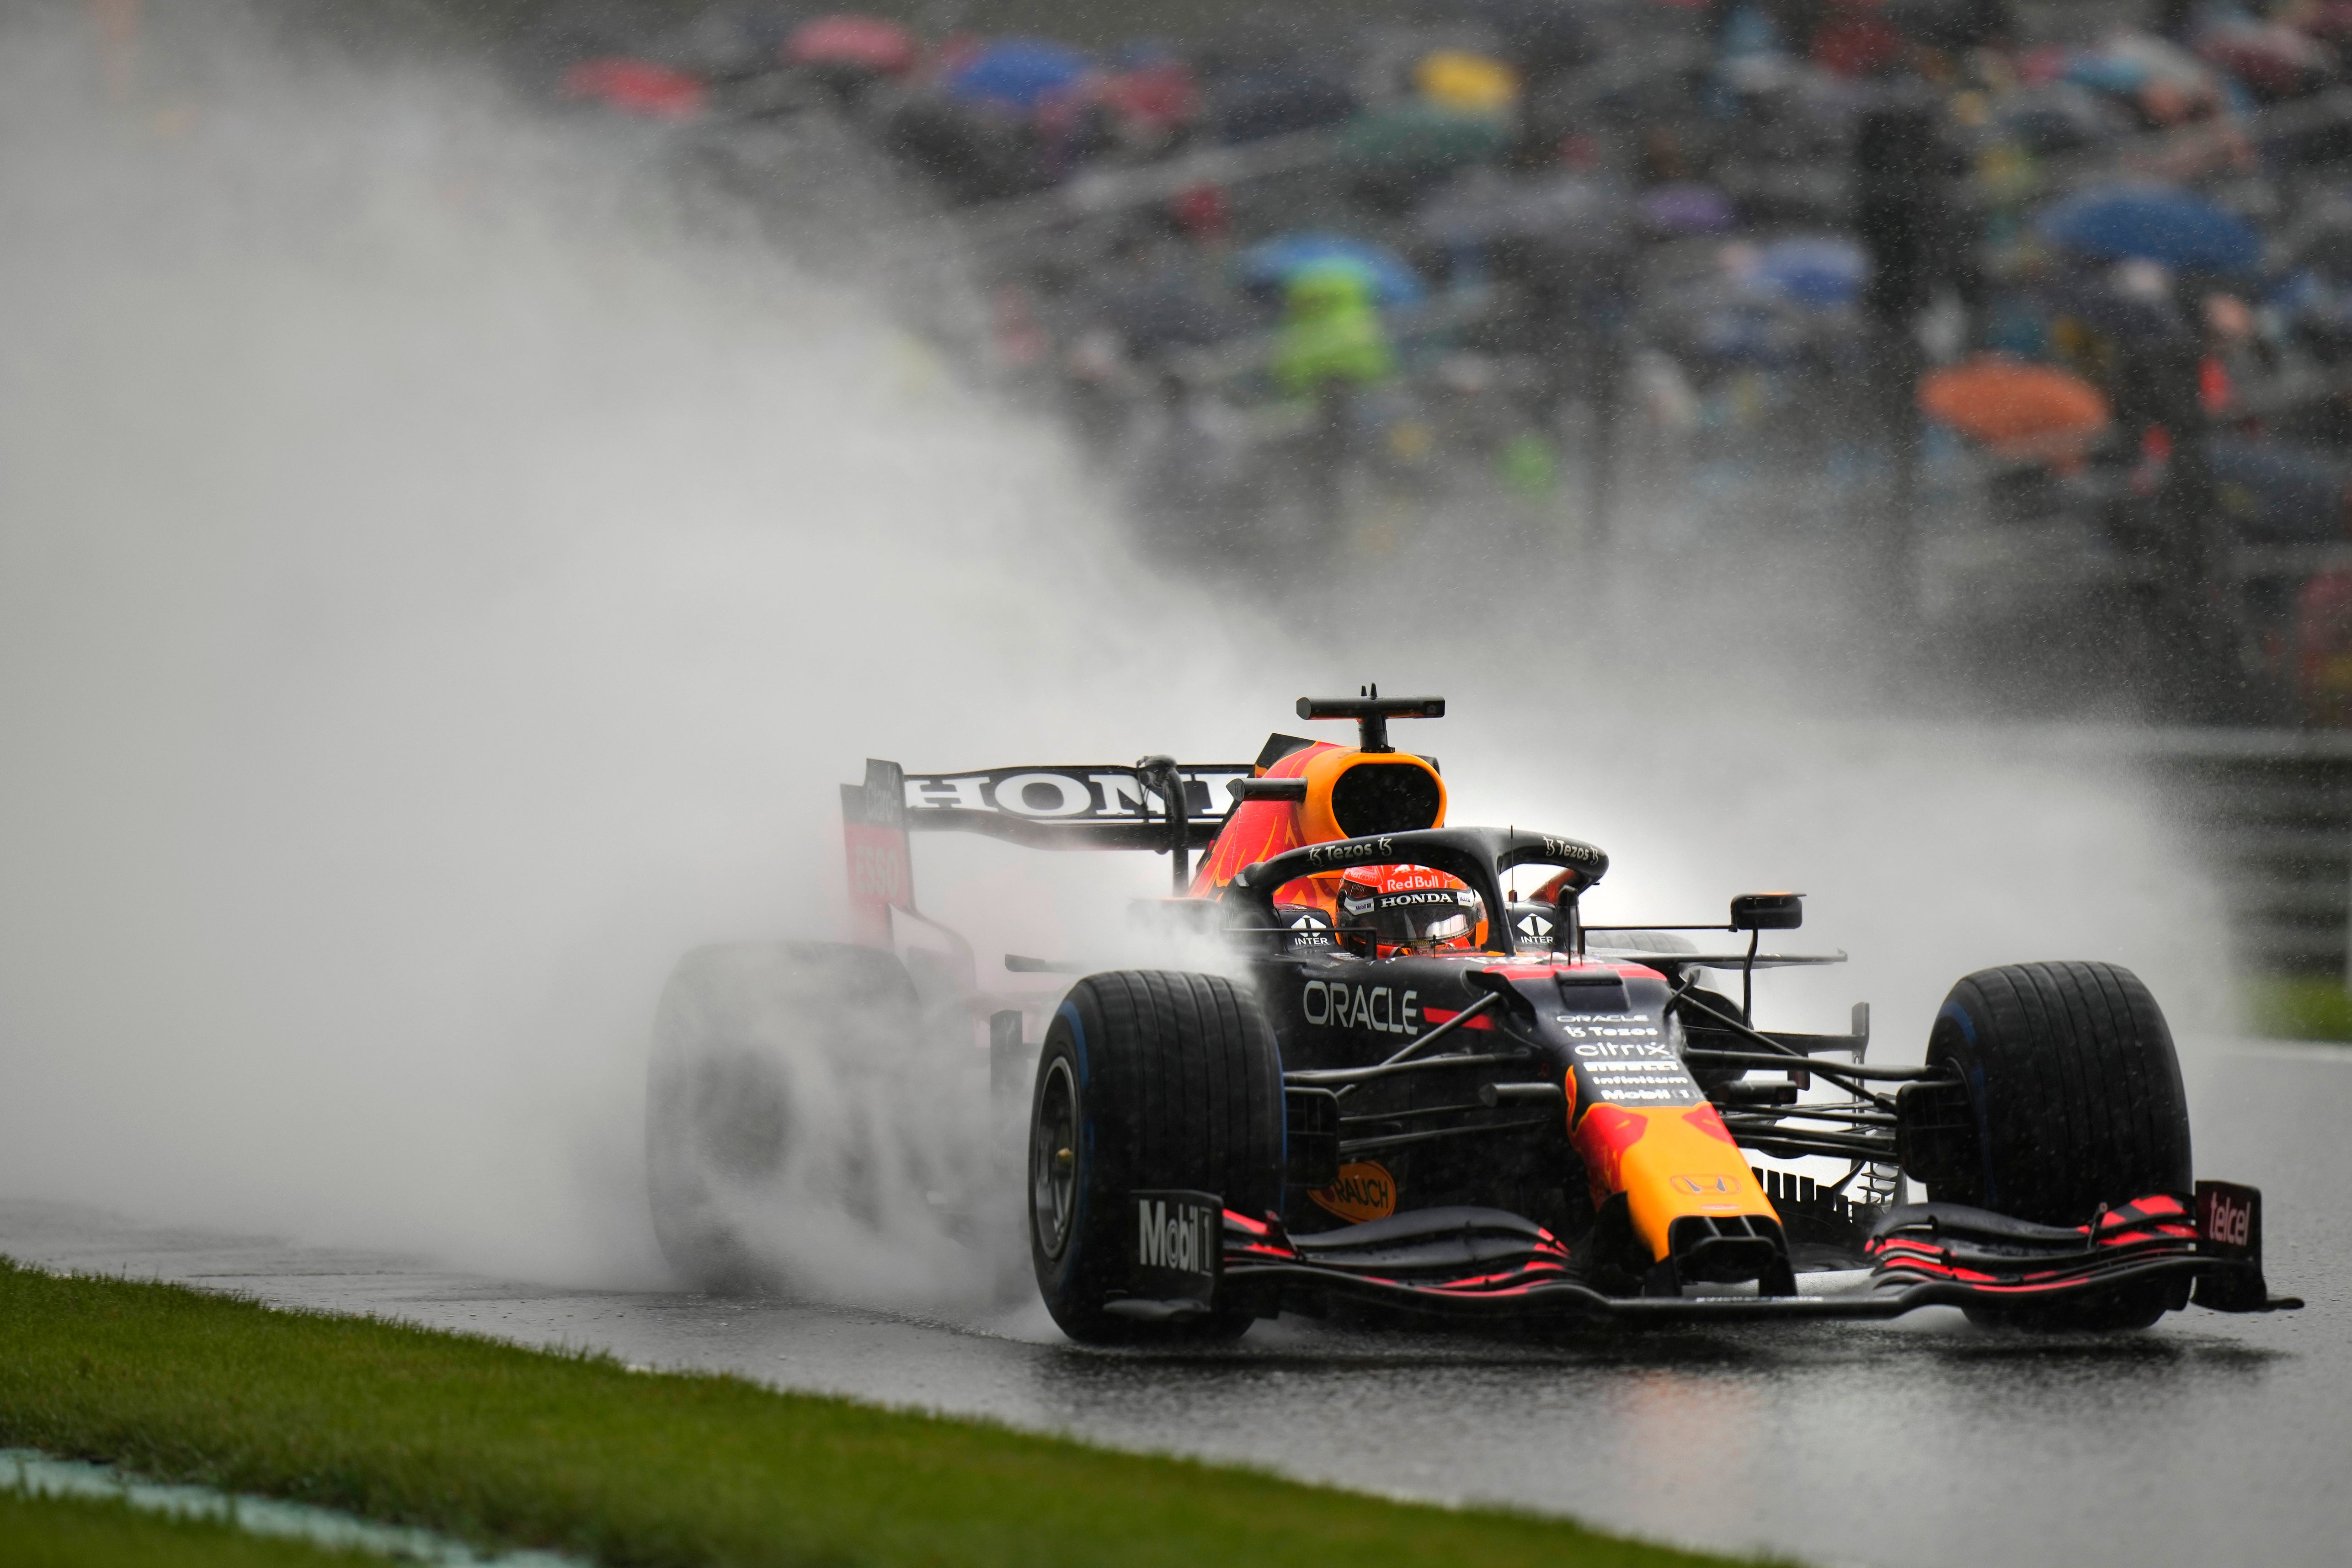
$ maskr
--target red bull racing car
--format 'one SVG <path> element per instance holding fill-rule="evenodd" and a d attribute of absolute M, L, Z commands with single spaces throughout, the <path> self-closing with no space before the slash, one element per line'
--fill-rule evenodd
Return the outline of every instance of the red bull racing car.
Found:
<path fill-rule="evenodd" d="M 1056 1322 L 1081 1342 L 1230 1337 L 1263 1316 L 1348 1310 L 1455 1319 L 1668 1321 L 1889 1316 L 1943 1303 L 1982 1321 L 2032 1328 L 2140 1328 L 2191 1303 L 2231 1313 L 2296 1306 L 2263 1283 L 2257 1192 L 2194 1176 L 2183 1082 L 2164 1016 L 2135 974 L 2105 963 L 2037 963 L 1985 970 L 1959 980 L 1937 1014 L 1922 1066 L 1871 1064 L 1866 1005 L 1842 1036 L 1760 1028 L 1751 1008 L 1756 971 L 1838 959 L 1763 951 L 1763 934 L 1801 926 L 1797 894 L 1745 894 L 1715 924 L 1633 929 L 1586 924 L 1579 901 L 1608 871 L 1608 857 L 1582 840 L 1517 828 L 1452 826 L 1437 762 L 1391 746 L 1391 721 L 1443 715 L 1443 699 L 1382 698 L 1370 687 L 1356 698 L 1300 700 L 1301 718 L 1355 721 L 1353 746 L 1276 735 L 1251 764 L 1034 767 L 918 776 L 883 762 L 842 794 L 858 943 L 881 951 L 914 915 L 908 833 L 968 830 L 1034 847 L 1154 849 L 1171 858 L 1174 888 L 1161 915 L 1233 956 L 1198 969 L 1087 973 L 1051 1005 L 1033 1043 L 1018 1009 L 990 1014 L 992 1060 L 1028 1081 L 1024 1204 L 1034 1279 Z M 658 1222 L 688 1097 L 657 1050 L 652 1106 Z M 853 958 L 887 990 L 885 952 Z M 664 1238 L 675 1256 L 690 1242 L 675 1219 Z"/>

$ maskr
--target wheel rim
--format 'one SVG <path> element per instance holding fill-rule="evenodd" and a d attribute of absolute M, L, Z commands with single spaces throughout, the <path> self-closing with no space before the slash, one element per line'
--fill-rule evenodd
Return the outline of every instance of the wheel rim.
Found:
<path fill-rule="evenodd" d="M 1066 1247 L 1074 1221 L 1077 1187 L 1077 1105 L 1076 1086 L 1066 1057 L 1052 1061 L 1040 1094 L 1032 1131 L 1030 1169 L 1034 1231 L 1046 1257 L 1058 1258 Z"/>

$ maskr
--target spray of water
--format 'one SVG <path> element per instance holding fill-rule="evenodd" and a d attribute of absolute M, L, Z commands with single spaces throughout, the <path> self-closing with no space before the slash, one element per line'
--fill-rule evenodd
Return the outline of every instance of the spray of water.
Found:
<path fill-rule="evenodd" d="M 866 754 L 980 755 L 1011 733 L 1123 756 L 1135 700 L 1200 710 L 1232 677 L 1207 636 L 1157 659 L 1155 637 L 1214 619 L 1125 566 L 1053 437 L 982 405 L 874 302 L 813 282 L 770 249 L 709 232 L 664 196 L 658 163 L 517 118 L 476 82 L 290 60 L 246 37 L 153 63 L 164 84 L 111 101 L 76 30 L 19 27 L 10 45 L 5 185 L 23 214 L 0 264 L 26 331 L 6 362 L 5 784 L 7 1184 L 433 1246 L 516 1270 L 646 1265 L 635 1104 L 654 1001 L 670 961 L 698 941 L 826 931 L 839 922 L 833 787 Z"/>
<path fill-rule="evenodd" d="M 1560 629 L 1574 577 L 1485 589 L 1433 624 L 1378 563 L 1299 582 L 1281 615 L 1143 562 L 1047 426 L 991 404 L 900 323 L 890 292 L 824 280 L 771 244 L 679 202 L 647 149 L 524 114 L 463 73 L 298 58 L 226 22 L 109 75 L 78 15 L 30 14 L 0 37 L 0 295 L 16 306 L 0 397 L 0 1194 L 81 1197 L 153 1216 L 418 1248 L 504 1273 L 612 1281 L 662 1279 L 644 1202 L 644 1071 L 654 1000 L 678 953 L 709 941 L 831 936 L 842 912 L 833 787 L 875 753 L 919 766 L 1248 755 L 1302 689 L 1443 689 L 1460 715 L 1418 733 L 1454 780 L 1457 817 L 1554 826 L 1601 841 L 1620 861 L 1596 913 L 1703 918 L 1747 883 L 1813 892 L 1819 937 L 1866 955 L 1860 973 L 1790 990 L 1790 1024 L 1838 1022 L 1850 994 L 1874 994 L 1898 1058 L 1953 976 L 1982 962 L 2062 954 L 2131 961 L 2178 1006 L 2210 970 L 2158 820 L 2121 786 L 1955 736 L 1829 715 L 1745 661 L 1716 677 L 1669 616 L 1580 637 Z M 1157 891 L 1159 862 L 1045 866 L 994 844 L 923 845 L 924 900 L 972 931 L 984 974 L 1004 949 L 1086 956 L 1120 896 Z M 777 1242 L 801 1261 L 883 1234 L 897 1251 L 835 1287 L 869 1300 L 926 1300 L 977 1289 L 932 1182 L 911 1169 L 813 1215 Z"/>

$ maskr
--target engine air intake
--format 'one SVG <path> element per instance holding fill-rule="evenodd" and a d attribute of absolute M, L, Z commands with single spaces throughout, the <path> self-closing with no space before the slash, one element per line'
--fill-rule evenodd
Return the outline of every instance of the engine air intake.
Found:
<path fill-rule="evenodd" d="M 1413 759 L 1400 757 L 1394 762 L 1360 761 L 1341 773 L 1331 785 L 1330 813 L 1344 836 L 1353 837 L 1416 830 L 1436 826 L 1442 819 L 1444 797 L 1436 776 Z"/>

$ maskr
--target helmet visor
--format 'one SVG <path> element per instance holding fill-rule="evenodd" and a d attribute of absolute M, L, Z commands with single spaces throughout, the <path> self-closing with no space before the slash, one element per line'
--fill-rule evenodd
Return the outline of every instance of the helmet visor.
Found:
<path fill-rule="evenodd" d="M 1343 889 L 1340 916 L 1344 925 L 1371 928 L 1377 942 L 1384 947 L 1419 947 L 1470 941 L 1483 914 L 1483 902 L 1467 888 L 1449 887 L 1387 888 L 1376 890 L 1349 885 Z"/>

